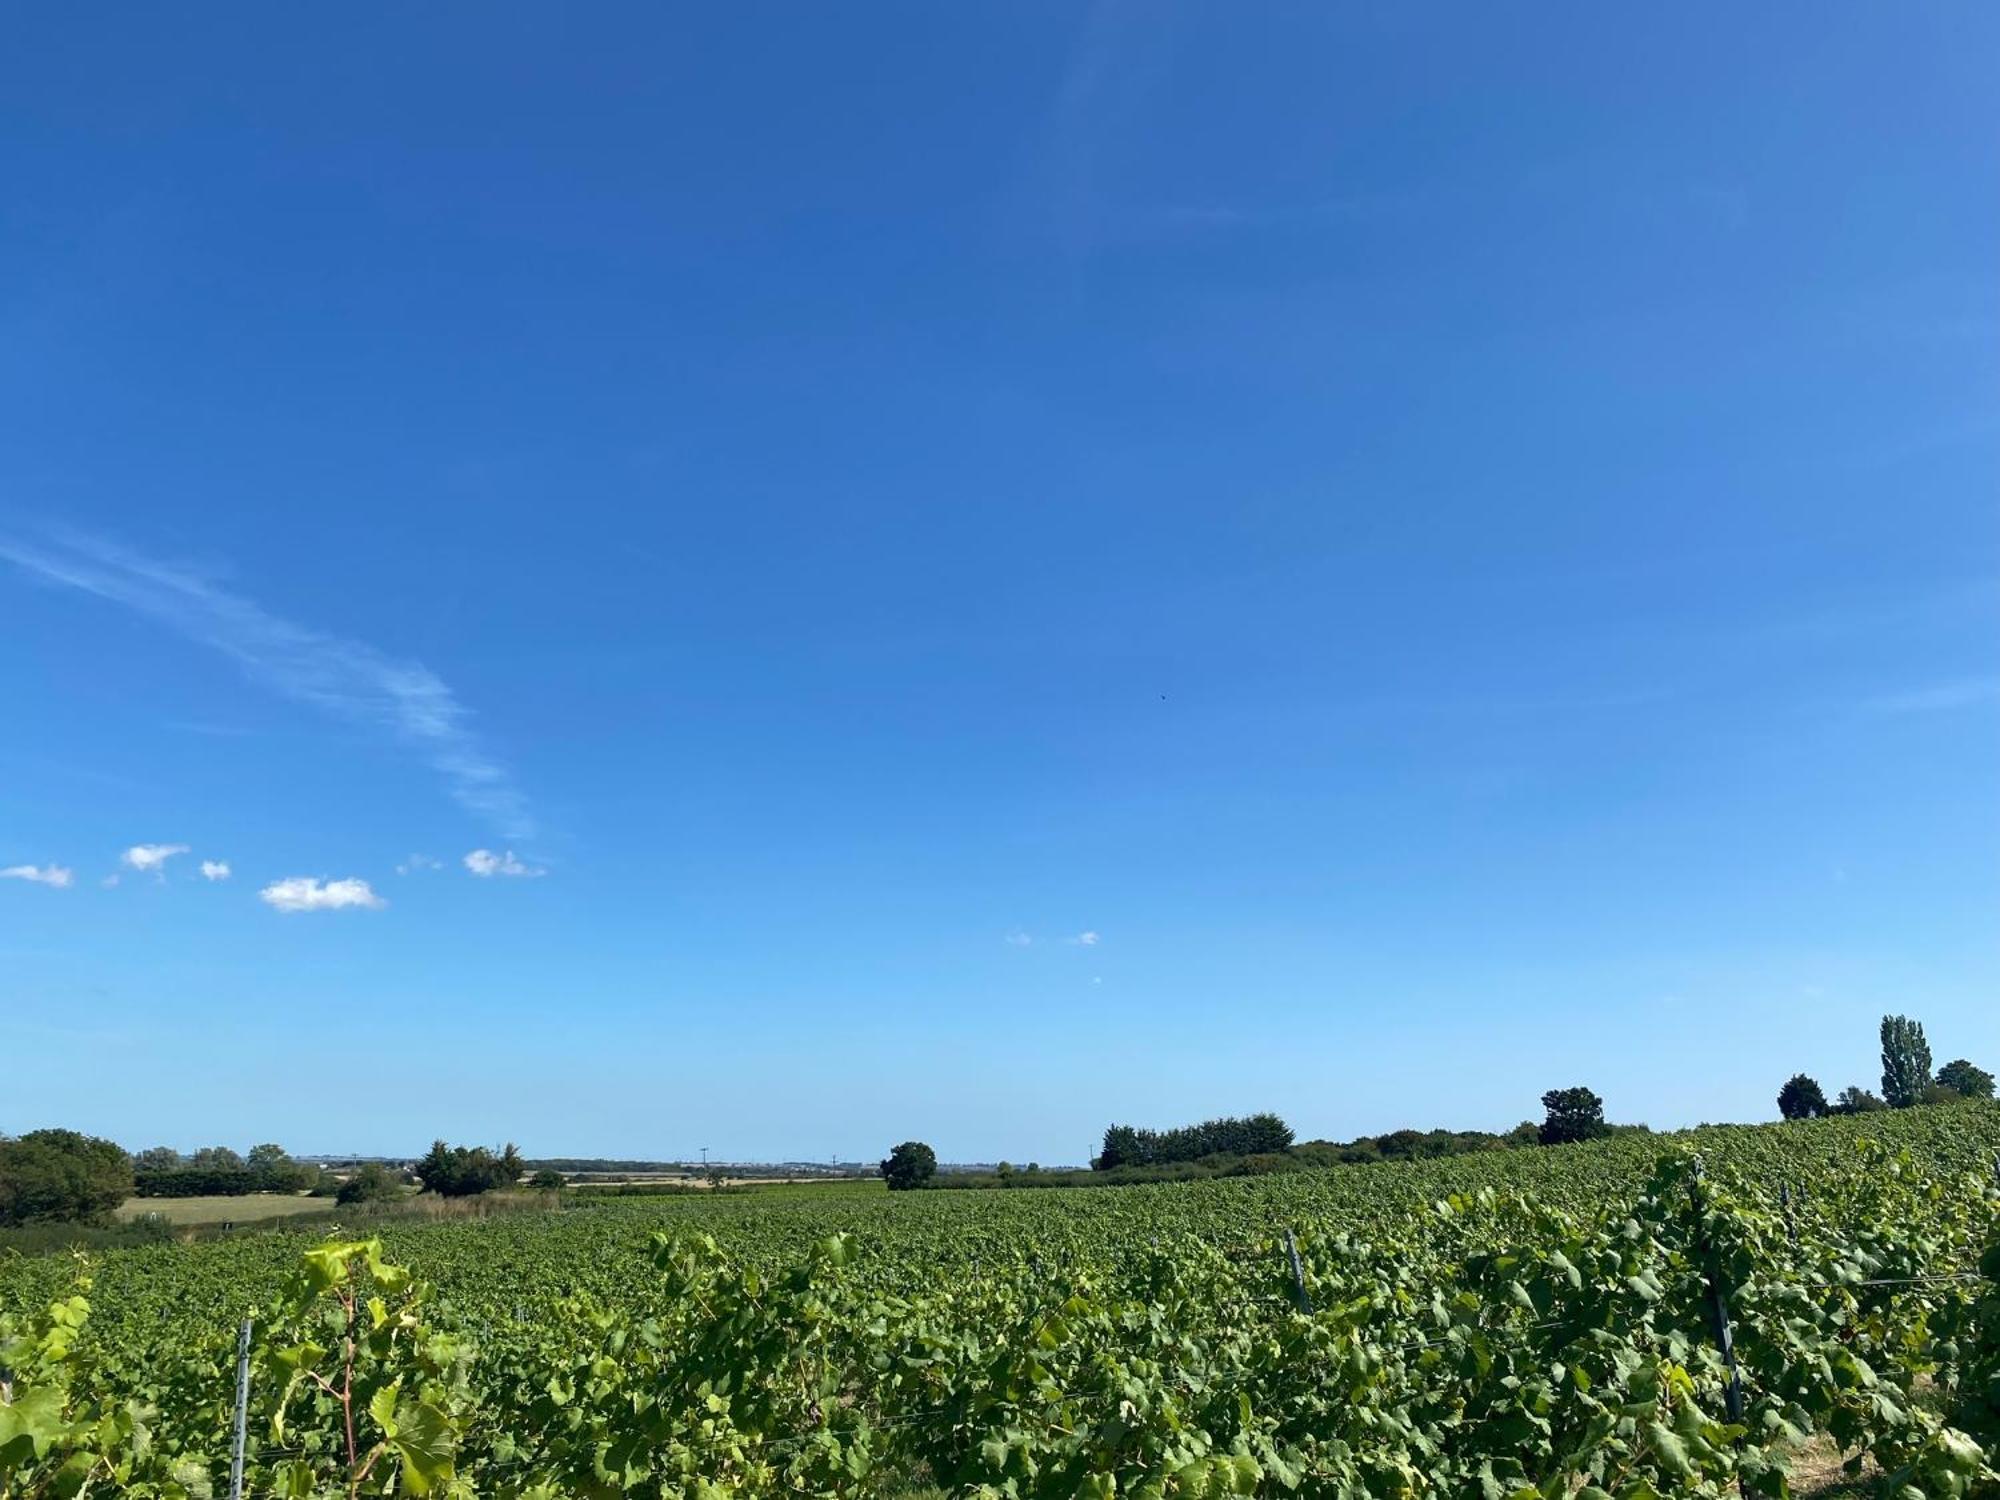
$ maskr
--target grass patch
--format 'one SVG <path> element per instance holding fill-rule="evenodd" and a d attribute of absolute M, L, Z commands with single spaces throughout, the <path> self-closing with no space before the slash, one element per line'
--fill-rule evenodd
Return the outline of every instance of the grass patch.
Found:
<path fill-rule="evenodd" d="M 144 1222 L 151 1216 L 158 1216 L 158 1221 L 175 1227 L 225 1223 L 249 1223 L 304 1213 L 322 1212 L 332 1207 L 331 1200 L 300 1194 L 257 1193 L 238 1195 L 201 1196 L 182 1198 L 130 1198 L 116 1211 L 120 1223 Z"/>

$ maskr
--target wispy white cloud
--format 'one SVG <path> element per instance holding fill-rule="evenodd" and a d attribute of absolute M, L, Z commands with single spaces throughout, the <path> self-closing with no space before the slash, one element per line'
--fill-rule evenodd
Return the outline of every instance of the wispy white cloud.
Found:
<path fill-rule="evenodd" d="M 205 879 L 212 882 L 228 880 L 232 873 L 230 865 L 226 861 L 204 860 L 200 864 L 200 872 Z"/>
<path fill-rule="evenodd" d="M 2000 700 L 2000 676 L 1974 676 L 1944 681 L 1867 700 L 1866 707 L 1874 712 L 1890 714 L 1926 713 L 1974 706 Z"/>
<path fill-rule="evenodd" d="M 509 772 L 483 748 L 470 723 L 471 716 L 442 680 L 422 665 L 393 658 L 366 644 L 290 622 L 188 570 L 158 562 L 93 538 L 66 534 L 46 543 L 30 544 L 0 535 L 0 557 L 47 582 L 64 585 L 137 611 L 235 660 L 251 678 L 287 696 L 342 718 L 382 730 L 415 749 L 444 780 L 454 800 L 512 838 L 531 837 L 535 821 Z"/>
<path fill-rule="evenodd" d="M 1017 930 L 1007 933 L 1003 941 L 1012 946 L 1021 947 L 1031 946 L 1034 940 L 1031 935 L 1024 931 Z"/>
<path fill-rule="evenodd" d="M 17 865 L 0 869 L 0 879 L 16 879 L 58 888 L 68 888 L 73 882 L 73 873 L 71 869 L 51 863 L 40 866 L 29 864 Z"/>
<path fill-rule="evenodd" d="M 291 877 L 273 882 L 259 891 L 259 899 L 280 912 L 292 913 L 352 908 L 381 909 L 388 903 L 374 892 L 367 881 L 355 878 L 326 881 L 309 877 Z"/>
<path fill-rule="evenodd" d="M 463 865 L 474 875 L 485 878 L 498 876 L 528 878 L 539 877 L 546 874 L 545 869 L 528 865 L 517 858 L 511 849 L 498 853 L 483 848 L 474 850 L 463 856 Z"/>
<path fill-rule="evenodd" d="M 412 854 L 395 866 L 395 871 L 399 876 L 421 871 L 437 871 L 444 867 L 442 861 L 422 854 Z"/>
<path fill-rule="evenodd" d="M 121 862 L 129 868 L 142 873 L 163 873 L 165 866 L 172 857 L 189 853 L 189 846 L 185 844 L 138 844 L 127 848 L 121 856 Z"/>
<path fill-rule="evenodd" d="M 1086 930 L 1076 935 L 1068 941 L 1075 945 L 1089 947 L 1097 946 L 1100 941 L 1100 934 L 1094 930 Z"/>

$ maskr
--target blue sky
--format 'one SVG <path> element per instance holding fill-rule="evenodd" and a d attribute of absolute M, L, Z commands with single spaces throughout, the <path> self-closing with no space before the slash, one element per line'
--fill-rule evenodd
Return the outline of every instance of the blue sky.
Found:
<path fill-rule="evenodd" d="M 1762 1118 L 1791 1071 L 1872 1084 L 1875 1019 L 1919 1015 L 1939 1056 L 2000 1063 L 2000 137 L 1992 8 L 1006 6 L 440 7 L 319 17 L 264 8 L 11 14 L 0 72 L 0 1007 L 10 1048 L 0 1130 L 71 1123 L 127 1142 L 405 1151 L 441 1134 L 553 1153 L 872 1157 L 914 1135 L 953 1159 L 1082 1160 L 1102 1127 L 1276 1107 L 1307 1137 L 1422 1125 L 1508 1127 L 1549 1087 L 1587 1081 L 1622 1119 Z"/>

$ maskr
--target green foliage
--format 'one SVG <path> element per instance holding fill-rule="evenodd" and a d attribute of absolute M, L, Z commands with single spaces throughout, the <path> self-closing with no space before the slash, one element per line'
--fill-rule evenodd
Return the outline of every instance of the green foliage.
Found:
<path fill-rule="evenodd" d="M 1593 1090 L 1579 1086 L 1548 1091 L 1541 1095 L 1546 1117 L 1539 1129 L 1538 1138 L 1542 1145 L 1567 1144 L 1600 1138 L 1608 1134 L 1610 1129 L 1605 1122 L 1603 1101 Z"/>
<path fill-rule="evenodd" d="M 865 1186 L 600 1201 L 580 1212 L 425 1225 L 325 1247 L 285 1234 L 110 1254 L 81 1292 L 62 1259 L 0 1264 L 0 1362 L 16 1372 L 0 1404 L 0 1496 L 225 1494 L 236 1322 L 255 1309 L 248 1494 L 262 1497 L 405 1493 L 529 1500 L 643 1494 L 693 1500 L 805 1496 L 884 1500 L 921 1483 L 969 1500 L 1265 1495 L 1275 1500 L 1584 1500 L 1785 1495 L 1791 1456 L 1817 1440 L 1881 1471 L 1883 1495 L 1957 1498 L 1995 1481 L 1984 1444 L 2000 1416 L 2000 1310 L 1991 1284 L 1965 1275 L 2000 1229 L 2000 1107 L 1967 1104 L 1773 1128 L 1719 1127 L 1664 1141 L 1626 1134 L 1557 1151 L 1500 1151 L 1127 1191 L 889 1195 Z M 1709 1320 L 1709 1274 L 1726 1287 L 1747 1409 L 1732 1422 Z M 1294 1299 L 1285 1231 L 1295 1233 L 1313 1314 Z"/>
<path fill-rule="evenodd" d="M 1163 1131 L 1114 1124 L 1106 1129 L 1099 1155 L 1092 1162 L 1093 1170 L 1108 1171 L 1126 1167 L 1145 1167 L 1197 1161 L 1214 1156 L 1240 1157 L 1279 1154 L 1292 1148 L 1293 1132 L 1278 1115 L 1266 1112 L 1246 1117 L 1225 1117 Z"/>
<path fill-rule="evenodd" d="M 134 1180 L 130 1158 L 113 1142 L 63 1129 L 43 1129 L 0 1142 L 0 1226 L 63 1222 L 100 1224 L 132 1193 Z"/>
<path fill-rule="evenodd" d="M 1938 1070 L 1935 1083 L 1965 1098 L 1978 1099 L 1993 1099 L 1995 1092 L 1995 1076 L 1990 1072 L 1976 1066 L 1963 1058 L 1950 1061 Z"/>
<path fill-rule="evenodd" d="M 1778 1106 L 1783 1117 L 1788 1120 L 1814 1118 L 1825 1115 L 1830 1108 L 1819 1082 L 1807 1075 L 1799 1073 L 1792 1076 L 1782 1087 L 1777 1097 Z"/>
<path fill-rule="evenodd" d="M 534 1172 L 527 1180 L 527 1186 L 538 1191 L 561 1191 L 567 1186 L 567 1180 L 561 1172 L 546 1167 Z"/>
<path fill-rule="evenodd" d="M 1828 1113 L 1838 1115 L 1857 1115 L 1884 1110 L 1889 1107 L 1881 1097 L 1858 1086 L 1850 1085 L 1842 1090 Z"/>
<path fill-rule="evenodd" d="M 916 1141 L 907 1141 L 896 1146 L 880 1166 L 880 1173 L 892 1192 L 922 1187 L 935 1176 L 937 1167 L 935 1153 L 929 1145 Z"/>
<path fill-rule="evenodd" d="M 150 1148 L 134 1159 L 136 1191 L 140 1197 L 175 1198 L 242 1195 L 252 1193 L 293 1193 L 313 1190 L 321 1180 L 320 1168 L 294 1161 L 281 1145 L 266 1142 L 253 1148 L 246 1159 L 227 1147 L 207 1147 L 184 1159 L 167 1147 Z"/>
<path fill-rule="evenodd" d="M 337 1204 L 351 1205 L 394 1200 L 400 1196 L 402 1191 L 397 1176 L 380 1163 L 364 1163 L 339 1185 L 334 1194 Z"/>
<path fill-rule="evenodd" d="M 450 1147 L 440 1138 L 414 1169 L 425 1190 L 447 1197 L 469 1196 L 513 1185 L 522 1177 L 525 1165 L 516 1147 L 510 1142 L 498 1156 L 485 1148 Z"/>
<path fill-rule="evenodd" d="M 1904 1016 L 1884 1016 L 1880 1027 L 1883 1097 L 1890 1107 L 1904 1108 L 1923 1102 L 1925 1091 L 1932 1081 L 1931 1053 L 1921 1024 Z"/>

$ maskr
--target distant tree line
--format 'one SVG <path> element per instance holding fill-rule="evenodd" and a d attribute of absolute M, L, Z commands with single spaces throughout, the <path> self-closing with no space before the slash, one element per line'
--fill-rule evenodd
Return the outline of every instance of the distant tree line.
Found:
<path fill-rule="evenodd" d="M 1115 1124 L 1105 1130 L 1101 1151 L 1092 1161 L 1093 1171 L 1109 1171 L 1125 1167 L 1144 1167 L 1196 1161 L 1213 1156 L 1243 1157 L 1284 1153 L 1291 1149 L 1294 1137 L 1291 1129 L 1277 1114 L 1266 1112 L 1243 1117 L 1222 1117 L 1197 1124 L 1160 1131 Z"/>
<path fill-rule="evenodd" d="M 247 1157 L 221 1146 L 203 1148 L 185 1157 L 168 1147 L 155 1147 L 141 1152 L 133 1159 L 136 1196 L 154 1198 L 240 1195 L 263 1192 L 298 1193 L 332 1188 L 331 1178 L 317 1166 L 296 1161 L 279 1144 L 267 1143 L 252 1147 Z"/>
<path fill-rule="evenodd" d="M 1782 1117 L 1791 1120 L 1859 1114 L 1885 1109 L 1955 1102 L 1966 1099 L 1992 1099 L 1995 1094 L 1995 1075 L 1963 1058 L 1951 1060 L 1932 1073 L 1932 1053 L 1921 1023 L 1903 1015 L 1883 1016 L 1879 1029 L 1882 1091 L 1879 1095 L 1857 1085 L 1848 1086 L 1830 1103 L 1817 1080 L 1803 1073 L 1794 1074 L 1781 1088 L 1776 1100 Z"/>

